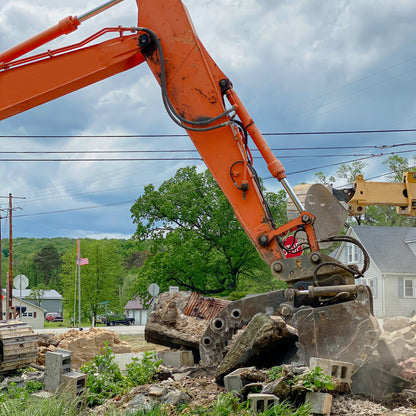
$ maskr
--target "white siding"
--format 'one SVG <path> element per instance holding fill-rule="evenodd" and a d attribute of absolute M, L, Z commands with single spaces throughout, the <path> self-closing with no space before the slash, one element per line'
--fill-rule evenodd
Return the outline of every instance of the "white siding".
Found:
<path fill-rule="evenodd" d="M 399 279 L 403 278 L 416 279 L 416 274 L 409 275 L 395 274 L 385 274 L 385 288 L 386 292 L 385 307 L 385 316 L 391 317 L 398 316 L 409 316 L 413 315 L 416 311 L 416 298 L 404 298 L 399 296 Z"/>
<path fill-rule="evenodd" d="M 373 308 L 375 317 L 380 317 L 384 315 L 383 310 L 383 282 L 381 272 L 375 264 L 370 257 L 370 265 L 367 271 L 365 272 L 364 279 L 357 279 L 355 284 L 369 284 L 368 279 L 373 279 L 374 284 L 373 289 Z M 350 263 L 348 261 L 348 244 L 344 243 L 340 247 L 336 254 L 335 258 L 341 262 L 345 264 L 354 264 L 358 266 L 360 271 L 363 267 L 363 256 L 361 252 L 359 256 L 360 260 L 358 263 L 354 261 Z M 352 237 L 357 238 L 354 232 Z"/>
<path fill-rule="evenodd" d="M 17 299 L 13 297 L 12 300 L 12 305 L 15 309 L 21 305 L 22 305 L 22 308 L 26 307 L 25 316 L 20 317 L 18 316 L 14 319 L 21 320 L 28 323 L 33 329 L 40 329 L 44 328 L 44 310 L 30 303 L 23 300 Z M 3 319 L 6 319 L 6 313 L 5 315 L 6 307 L 6 298 L 1 302 L 3 302 Z"/>

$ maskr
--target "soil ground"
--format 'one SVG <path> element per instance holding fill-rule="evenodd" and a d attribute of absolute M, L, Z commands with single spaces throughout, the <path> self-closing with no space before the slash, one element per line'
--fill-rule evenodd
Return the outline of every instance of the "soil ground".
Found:
<path fill-rule="evenodd" d="M 119 335 L 120 341 L 127 342 L 132 348 L 132 352 L 135 353 L 149 351 L 159 351 L 167 349 L 167 347 L 159 345 L 146 342 L 143 335 Z"/>

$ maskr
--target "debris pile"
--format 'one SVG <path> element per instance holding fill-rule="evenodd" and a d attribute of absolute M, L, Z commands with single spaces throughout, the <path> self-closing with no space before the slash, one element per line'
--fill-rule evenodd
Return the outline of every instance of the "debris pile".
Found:
<path fill-rule="evenodd" d="M 58 337 L 52 333 L 39 335 L 38 340 L 38 357 L 36 364 L 43 366 L 45 365 L 45 357 L 46 351 L 54 351 L 58 348 L 60 349 L 72 351 L 72 362 L 73 368 L 78 369 L 85 363 L 101 353 L 102 348 L 107 344 L 112 350 L 114 354 L 125 353 L 131 352 L 131 346 L 125 342 L 121 342 L 117 333 L 113 331 L 102 328 L 91 328 L 86 331 L 81 331 L 74 329 L 70 330 Z"/>
<path fill-rule="evenodd" d="M 390 349 L 394 357 L 397 362 L 403 362 L 408 360 L 416 355 L 416 316 L 411 318 L 405 317 L 385 318 L 382 323 L 383 335 L 382 335 Z"/>
<path fill-rule="evenodd" d="M 160 295 L 157 308 L 148 316 L 145 329 L 145 341 L 152 343 L 162 345 L 173 348 L 187 348 L 193 352 L 196 360 L 199 360 L 199 345 L 200 339 L 209 324 L 209 321 L 200 317 L 185 315 L 184 311 L 187 306 L 192 292 L 167 292 Z"/>

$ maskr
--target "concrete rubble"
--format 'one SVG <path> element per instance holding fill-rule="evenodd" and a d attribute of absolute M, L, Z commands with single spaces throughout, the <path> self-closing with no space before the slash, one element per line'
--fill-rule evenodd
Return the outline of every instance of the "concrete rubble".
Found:
<path fill-rule="evenodd" d="M 131 353 L 131 346 L 124 342 L 121 342 L 117 333 L 113 331 L 102 328 L 90 328 L 89 330 L 81 331 L 74 329 L 68 331 L 64 334 L 57 336 L 53 334 L 43 334 L 38 337 L 38 358 L 34 364 L 45 366 L 45 355 L 47 351 L 55 352 L 57 348 L 73 352 L 72 359 L 72 365 L 74 369 L 79 369 L 85 363 L 101 353 L 101 351 L 107 343 L 114 354 L 127 353 Z"/>
<path fill-rule="evenodd" d="M 296 337 L 296 330 L 288 325 L 280 318 L 258 314 L 249 324 L 238 332 L 230 342 L 225 356 L 214 373 L 214 379 L 220 385 L 224 385 L 224 380 L 235 372 L 247 374 L 247 367 L 268 368 L 281 364 L 286 365 L 297 358 L 293 353 Z M 189 292 L 176 292 L 160 299 L 157 310 L 150 315 L 145 331 L 145 336 L 147 341 L 179 349 L 188 349 L 193 351 L 196 365 L 199 357 L 195 353 L 201 337 L 211 321 L 196 316 L 188 316 L 184 314 L 189 298 Z M 389 347 L 393 353 L 389 358 L 398 369 L 397 374 L 393 374 L 394 382 L 399 382 L 397 392 L 401 391 L 410 384 L 403 383 L 403 379 L 416 381 L 416 318 L 399 318 L 385 319 L 381 326 L 384 331 L 382 335 L 383 345 Z M 247 381 L 247 377 L 239 381 L 234 377 L 235 386 L 241 384 L 239 393 L 247 398 L 248 394 L 258 393 L 260 390 L 263 395 L 273 394 L 281 400 L 286 400 L 292 394 L 288 388 L 287 380 L 283 378 L 267 383 L 263 380 L 259 379 Z M 352 363 L 338 362 L 330 366 L 332 373 L 342 371 L 347 375 L 341 384 L 341 393 L 351 393 L 351 381 Z M 331 407 L 338 409 L 344 402 L 326 395 L 319 398 L 310 398 L 314 404 L 322 406 L 322 414 L 330 414 Z M 413 390 L 407 389 L 404 393 L 404 400 L 413 401 L 412 395 Z M 395 390 L 393 389 L 385 394 L 390 397 Z M 369 396 L 374 398 L 376 393 L 372 392 Z M 256 397 L 260 404 L 263 399 Z M 383 412 L 388 415 L 387 407 Z M 228 390 L 226 381 L 224 389 Z M 265 395 L 263 400 L 269 399 Z M 273 355 L 267 352 L 273 351 Z"/>
<path fill-rule="evenodd" d="M 416 415 L 416 367 L 416 318 L 404 317 L 385 319 L 381 323 L 383 341 L 392 351 L 392 359 L 400 365 L 397 377 L 409 380 L 409 387 L 400 392 L 387 395 L 376 402 L 352 394 L 351 383 L 351 369 L 347 362 L 312 360 L 311 367 L 318 366 L 336 378 L 334 391 L 320 391 L 321 395 L 306 395 L 309 391 L 293 382 L 294 378 L 310 370 L 304 363 L 297 363 L 292 351 L 296 338 L 296 330 L 285 324 L 281 318 L 260 314 L 236 334 L 228 346 L 226 356 L 217 368 L 207 368 L 200 365 L 196 351 L 201 337 L 210 323 L 195 306 L 201 304 L 199 299 L 192 301 L 193 317 L 183 313 L 189 305 L 189 292 L 174 292 L 161 295 L 157 309 L 150 315 L 145 331 L 145 338 L 149 342 L 166 346 L 171 349 L 159 353 L 159 358 L 165 358 L 166 362 L 161 368 L 165 377 L 155 384 L 137 387 L 124 397 L 112 399 L 124 408 L 133 409 L 150 407 L 153 402 L 177 405 L 198 401 L 198 405 L 209 407 L 218 394 L 232 390 L 246 400 L 251 395 L 253 406 L 261 408 L 269 402 L 289 400 L 299 403 L 306 400 L 315 406 L 316 414 L 329 415 Z M 45 352 L 60 349 L 72 351 L 74 369 L 98 354 L 107 342 L 115 354 L 131 352 L 129 345 L 121 342 L 115 332 L 107 329 L 91 329 L 87 331 L 71 330 L 61 337 L 50 334 L 39 335 L 39 364 L 44 365 Z M 278 365 L 285 370 L 283 374 L 272 381 L 266 370 Z M 266 350 L 273 351 L 271 356 Z M 214 307 L 220 305 L 213 302 Z"/>
<path fill-rule="evenodd" d="M 199 342 L 209 323 L 206 319 L 185 315 L 184 311 L 192 292 L 167 292 L 160 295 L 157 308 L 148 316 L 145 329 L 145 341 L 177 349 L 182 347 L 192 351 L 196 360 L 199 360 Z"/>

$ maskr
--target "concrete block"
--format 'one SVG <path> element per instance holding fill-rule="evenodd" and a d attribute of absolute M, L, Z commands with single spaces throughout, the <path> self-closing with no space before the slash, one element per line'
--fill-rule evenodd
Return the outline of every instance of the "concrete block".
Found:
<path fill-rule="evenodd" d="M 172 350 L 170 351 L 166 351 L 158 352 L 158 360 L 162 359 L 165 366 L 179 368 L 183 366 L 194 366 L 194 359 L 192 351 Z"/>
<path fill-rule="evenodd" d="M 264 412 L 267 408 L 269 408 L 279 403 L 279 399 L 274 395 L 270 394 L 252 393 L 248 395 L 248 402 L 249 400 L 251 410 L 255 412 L 256 414 L 260 412 Z"/>
<path fill-rule="evenodd" d="M 317 367 L 321 368 L 324 374 L 331 376 L 335 380 L 339 382 L 351 384 L 351 379 L 354 366 L 353 363 L 334 360 L 319 358 L 315 357 L 311 357 L 309 366 L 311 370 Z"/>
<path fill-rule="evenodd" d="M 332 405 L 332 395 L 327 393 L 315 392 L 307 392 L 305 399 L 305 404 L 309 404 L 311 406 L 311 410 L 312 415 L 321 416 L 330 416 Z"/>
<path fill-rule="evenodd" d="M 86 403 L 86 391 L 87 375 L 76 371 L 73 371 L 68 373 L 63 374 L 61 378 L 61 384 L 59 388 L 67 394 L 68 394 L 73 398 L 78 400 L 78 408 L 83 408 Z"/>
<path fill-rule="evenodd" d="M 243 383 L 240 376 L 240 370 L 236 370 L 231 373 L 225 376 L 224 379 L 224 384 L 225 390 L 227 393 L 233 391 L 240 393 L 243 387 Z"/>
<path fill-rule="evenodd" d="M 53 392 L 60 386 L 61 382 L 61 377 L 63 374 L 71 372 L 72 368 L 72 352 L 65 350 L 57 349 L 55 352 L 47 351 L 45 355 L 45 377 L 44 375 L 45 390 Z"/>
<path fill-rule="evenodd" d="M 143 357 L 143 353 L 121 353 L 119 354 L 115 354 L 114 359 L 116 363 L 117 363 L 119 367 L 121 372 L 124 373 L 127 371 L 127 364 L 131 364 L 133 362 L 133 358 L 137 358 L 140 363 Z"/>

